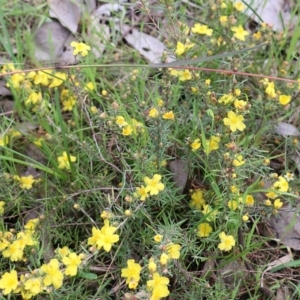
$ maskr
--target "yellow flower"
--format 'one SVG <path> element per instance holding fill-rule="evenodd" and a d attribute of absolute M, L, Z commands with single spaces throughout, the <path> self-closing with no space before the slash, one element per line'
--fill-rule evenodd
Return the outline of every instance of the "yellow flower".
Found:
<path fill-rule="evenodd" d="M 243 156 L 241 155 L 235 155 L 235 157 L 233 161 L 233 166 L 237 167 L 242 166 L 245 162 L 245 160 L 243 160 Z"/>
<path fill-rule="evenodd" d="M 154 241 L 158 243 L 162 241 L 163 237 L 162 235 L 158 234 L 156 235 L 155 235 L 153 239 L 154 239 Z"/>
<path fill-rule="evenodd" d="M 203 207 L 202 213 L 205 215 L 207 221 L 213 221 L 215 220 L 218 213 L 218 211 L 213 209 L 212 208 L 210 205 L 205 204 Z"/>
<path fill-rule="evenodd" d="M 180 82 L 181 81 L 185 81 L 190 80 L 192 79 L 192 75 L 190 71 L 187 69 L 183 70 L 185 71 L 179 71 L 178 73 Z"/>
<path fill-rule="evenodd" d="M 238 202 L 235 200 L 229 200 L 228 202 L 228 206 L 230 210 L 235 211 L 238 207 Z"/>
<path fill-rule="evenodd" d="M 152 108 L 151 110 L 150 108 L 149 114 L 148 114 L 150 118 L 157 118 L 159 116 L 159 112 L 156 108 Z"/>
<path fill-rule="evenodd" d="M 52 80 L 51 85 L 50 83 L 49 88 L 52 88 L 60 86 L 65 80 L 66 82 L 67 77 L 66 73 L 58 72 L 56 72 L 51 78 Z"/>
<path fill-rule="evenodd" d="M 198 231 L 197 235 L 200 237 L 208 237 L 212 231 L 212 226 L 211 228 L 210 224 L 205 222 L 206 223 L 202 223 L 198 225 Z"/>
<path fill-rule="evenodd" d="M 170 259 L 178 259 L 180 256 L 180 252 L 181 246 L 178 244 L 168 244 L 167 247 L 167 253 Z"/>
<path fill-rule="evenodd" d="M 148 267 L 148 269 L 150 273 L 154 273 L 157 269 L 157 266 L 155 262 L 154 263 L 154 259 L 152 256 L 149 260 Z"/>
<path fill-rule="evenodd" d="M 164 190 L 164 184 L 160 182 L 161 178 L 161 175 L 157 174 L 155 174 L 151 180 L 149 177 L 144 177 L 144 181 L 146 185 L 146 191 L 150 193 L 150 195 L 157 195 L 159 192 Z"/>
<path fill-rule="evenodd" d="M 17 70 L 16 69 L 14 65 L 12 64 L 14 63 L 10 63 L 3 65 L 3 67 L 1 68 L 1 72 L 0 72 L 1 74 L 5 74 L 9 72 L 13 72 Z"/>
<path fill-rule="evenodd" d="M 2 216 L 4 212 L 5 201 L 4 203 L 4 201 L 0 201 L 0 216 Z"/>
<path fill-rule="evenodd" d="M 234 105 L 236 109 L 240 111 L 244 111 L 248 103 L 245 101 L 236 99 L 234 102 Z"/>
<path fill-rule="evenodd" d="M 272 205 L 272 202 L 268 199 L 266 200 L 265 201 L 265 205 L 270 206 Z"/>
<path fill-rule="evenodd" d="M 89 109 L 92 114 L 94 114 L 98 113 L 98 108 L 95 106 L 91 106 Z"/>
<path fill-rule="evenodd" d="M 34 231 L 38 225 L 40 220 L 38 219 L 40 218 L 33 218 L 35 219 L 30 219 L 24 226 L 25 230 L 28 231 Z"/>
<path fill-rule="evenodd" d="M 268 81 L 267 86 L 265 90 L 265 93 L 271 98 L 275 98 L 276 96 L 275 88 L 274 83 L 275 82 L 269 82 Z"/>
<path fill-rule="evenodd" d="M 16 89 L 20 89 L 20 83 L 24 81 L 25 77 L 24 78 L 25 74 L 23 73 L 16 73 L 18 74 L 13 74 L 9 80 L 9 82 L 5 85 L 8 87 Z"/>
<path fill-rule="evenodd" d="M 240 24 L 237 28 L 237 26 L 232 27 L 231 30 L 232 31 L 234 32 L 234 37 L 238 39 L 238 40 L 245 41 L 245 37 L 250 33 L 245 30 L 244 29 Z"/>
<path fill-rule="evenodd" d="M 183 54 L 188 50 L 194 46 L 194 44 L 188 42 L 184 44 L 180 42 L 177 42 L 177 44 L 175 54 L 179 56 Z"/>
<path fill-rule="evenodd" d="M 0 137 L 0 147 L 6 146 L 7 145 L 9 141 L 9 137 L 6 135 L 4 135 Z"/>
<path fill-rule="evenodd" d="M 21 176 L 19 179 L 19 185 L 21 189 L 27 189 L 27 190 L 31 189 L 33 184 L 36 180 L 34 179 L 32 175 L 28 175 L 30 176 Z"/>
<path fill-rule="evenodd" d="M 191 199 L 190 204 L 192 208 L 199 210 L 205 205 L 205 200 L 203 196 L 203 192 L 199 189 L 196 189 L 191 196 Z"/>
<path fill-rule="evenodd" d="M 123 116 L 117 116 L 115 122 L 119 127 L 124 127 L 124 126 L 128 125 L 128 124 L 125 120 Z"/>
<path fill-rule="evenodd" d="M 242 216 L 242 221 L 247 222 L 249 220 L 249 216 L 247 214 Z"/>
<path fill-rule="evenodd" d="M 157 99 L 157 105 L 160 107 L 164 106 L 164 101 L 161 99 Z"/>
<path fill-rule="evenodd" d="M 208 140 L 206 140 L 206 148 L 204 148 L 204 152 L 208 155 L 209 155 L 211 151 L 219 149 L 220 137 L 216 136 L 210 136 L 212 137 Z"/>
<path fill-rule="evenodd" d="M 15 138 L 21 137 L 22 135 L 23 134 L 19 131 L 13 128 L 12 127 L 9 131 L 9 133 L 10 137 Z M 0 147 L 1 145 L 1 137 L 0 139 Z"/>
<path fill-rule="evenodd" d="M 284 174 L 284 177 L 288 182 L 294 180 L 294 173 L 288 172 L 287 172 L 285 176 Z"/>
<path fill-rule="evenodd" d="M 269 192 L 265 194 L 267 197 L 271 199 L 274 199 L 279 196 L 274 192 L 272 191 L 270 192 Z"/>
<path fill-rule="evenodd" d="M 190 145 L 190 146 L 192 149 L 192 151 L 194 151 L 198 150 L 201 146 L 201 144 L 200 139 L 195 139 Z"/>
<path fill-rule="evenodd" d="M 152 290 L 151 296 L 149 300 L 161 300 L 159 299 L 164 298 L 168 296 L 170 292 L 169 291 L 167 286 L 165 285 L 160 285 L 156 287 Z"/>
<path fill-rule="evenodd" d="M 29 95 L 25 102 L 25 105 L 33 104 L 34 105 L 41 102 L 42 98 L 42 96 L 41 92 L 35 93 L 37 92 L 32 91 Z"/>
<path fill-rule="evenodd" d="M 222 2 L 220 6 L 223 10 L 224 9 L 227 8 L 227 4 L 224 2 Z"/>
<path fill-rule="evenodd" d="M 205 25 L 202 25 L 198 23 L 196 23 L 192 29 L 191 29 L 193 33 L 203 34 L 204 35 L 211 36 L 213 32 L 213 30 L 207 27 L 209 26 Z"/>
<path fill-rule="evenodd" d="M 81 263 L 81 257 L 75 253 L 71 253 L 67 256 L 64 256 L 62 259 L 63 264 L 67 267 L 65 271 L 65 275 L 74 276 L 77 274 L 78 267 Z"/>
<path fill-rule="evenodd" d="M 166 277 L 158 275 L 160 274 L 156 272 L 154 274 L 153 272 L 152 280 L 148 280 L 147 283 L 147 287 L 151 292 L 151 296 L 150 300 L 158 300 L 169 295 L 169 291 L 167 286 L 169 283 L 169 279 Z"/>
<path fill-rule="evenodd" d="M 245 201 L 245 205 L 249 206 L 253 206 L 254 204 L 254 199 L 252 195 L 247 195 Z"/>
<path fill-rule="evenodd" d="M 33 80 L 37 74 L 35 71 L 29 71 L 31 72 L 27 73 L 26 78 L 30 80 Z"/>
<path fill-rule="evenodd" d="M 85 85 L 84 90 L 87 91 L 93 91 L 95 88 L 94 84 L 92 83 L 94 82 L 89 82 Z"/>
<path fill-rule="evenodd" d="M 127 125 L 123 128 L 122 133 L 122 135 L 127 136 L 131 135 L 133 131 L 133 127 L 131 125 Z"/>
<path fill-rule="evenodd" d="M 246 128 L 245 124 L 243 123 L 244 117 L 241 115 L 236 114 L 232 111 L 229 111 L 227 115 L 228 117 L 229 118 L 224 118 L 223 121 L 226 126 L 229 126 L 231 131 L 234 132 L 237 130 L 242 131 Z"/>
<path fill-rule="evenodd" d="M 44 138 L 42 137 L 39 138 L 32 142 L 37 146 L 40 147 L 42 147 L 42 143 L 44 142 Z"/>
<path fill-rule="evenodd" d="M 40 277 L 36 277 L 38 278 L 29 278 L 29 279 L 25 281 L 24 285 L 24 289 L 31 295 L 29 296 L 33 296 L 37 295 L 42 292 L 42 287 L 43 289 L 42 282 L 42 278 Z"/>
<path fill-rule="evenodd" d="M 42 265 L 40 269 L 46 274 L 46 275 L 43 280 L 43 283 L 47 286 L 53 285 L 55 289 L 59 289 L 62 286 L 63 282 L 63 273 L 60 271 L 59 266 L 59 261 L 56 259 L 51 259 L 49 263 L 47 264 Z"/>
<path fill-rule="evenodd" d="M 74 106 L 75 106 L 76 103 L 76 99 L 72 96 L 69 97 L 69 98 L 63 101 L 62 100 L 63 109 L 61 110 L 66 111 L 72 111 Z"/>
<path fill-rule="evenodd" d="M 259 32 L 253 33 L 253 38 L 256 40 L 260 40 L 262 37 L 261 32 L 257 31 Z"/>
<path fill-rule="evenodd" d="M 279 209 L 283 206 L 283 202 L 278 198 L 276 200 L 275 198 L 273 205 L 275 209 Z"/>
<path fill-rule="evenodd" d="M 135 197 L 142 201 L 145 201 L 146 199 L 147 197 L 148 199 L 149 195 L 145 187 L 143 186 L 145 185 L 141 185 L 141 187 L 138 187 L 136 188 Z"/>
<path fill-rule="evenodd" d="M 10 258 L 11 261 L 19 261 L 23 259 L 23 252 L 25 247 L 24 242 L 23 244 L 21 240 L 16 240 L 5 249 L 2 253 L 3 257 L 8 258 Z"/>
<path fill-rule="evenodd" d="M 82 57 L 86 56 L 91 49 L 92 48 L 84 43 L 80 42 L 79 43 L 74 41 L 69 45 L 74 48 L 73 53 L 73 55 L 76 55 L 81 54 Z"/>
<path fill-rule="evenodd" d="M 181 72 L 183 71 L 179 71 L 175 69 L 169 68 L 171 69 L 168 69 L 170 73 L 170 75 L 175 76 L 179 76 L 180 72 Z M 299 80 L 300 82 L 300 79 Z"/>
<path fill-rule="evenodd" d="M 226 235 L 225 232 L 221 232 L 219 235 L 219 237 L 221 241 L 221 243 L 219 243 L 218 248 L 222 251 L 230 251 L 235 244 L 235 240 L 232 235 Z"/>
<path fill-rule="evenodd" d="M 183 54 L 185 51 L 185 47 L 183 43 L 179 42 L 177 42 L 177 44 L 175 54 L 179 56 Z"/>
<path fill-rule="evenodd" d="M 50 70 L 46 70 L 42 71 L 38 71 L 35 77 L 34 78 L 34 84 L 36 85 L 41 84 L 45 86 L 48 86 L 50 82 L 49 83 L 49 78 L 51 78 L 51 75 L 52 71 Z"/>
<path fill-rule="evenodd" d="M 228 17 L 224 15 L 225 16 L 220 16 L 219 20 L 222 26 L 226 25 L 228 21 Z"/>
<path fill-rule="evenodd" d="M 206 86 L 210 86 L 211 82 L 211 80 L 210 79 L 206 79 L 204 82 L 204 83 Z"/>
<path fill-rule="evenodd" d="M 58 164 L 59 162 L 58 168 L 61 169 L 68 169 L 66 170 L 70 169 L 70 162 L 76 162 L 76 157 L 71 155 L 69 155 L 69 158 L 66 151 L 63 151 L 62 155 L 61 156 L 57 158 Z"/>
<path fill-rule="evenodd" d="M 234 193 L 238 194 L 239 192 L 239 190 L 237 186 L 233 185 L 234 186 L 230 186 L 230 189 L 232 193 Z"/>
<path fill-rule="evenodd" d="M 284 177 L 280 176 L 279 176 L 277 181 L 273 184 L 273 188 L 281 192 L 287 192 L 289 188 L 289 184 L 287 180 Z"/>
<path fill-rule="evenodd" d="M 64 257 L 69 255 L 71 252 L 71 250 L 66 246 L 62 247 L 64 248 L 59 248 L 55 251 L 61 258 L 65 258 Z"/>
<path fill-rule="evenodd" d="M 173 111 L 168 111 L 170 112 L 166 112 L 166 113 L 162 115 L 162 118 L 166 120 L 174 120 L 175 117 Z"/>
<path fill-rule="evenodd" d="M 142 269 L 143 268 L 139 265 L 141 264 L 136 263 L 134 259 L 131 259 L 127 260 L 127 268 L 123 268 L 121 271 L 121 277 L 126 278 L 126 284 L 128 285 L 129 289 L 136 289 L 137 286 L 140 279 L 140 273 Z"/>
<path fill-rule="evenodd" d="M 17 289 L 18 284 L 18 280 L 17 273 L 15 270 L 11 270 L 10 272 L 5 272 L 2 276 L 0 280 L 0 287 L 3 291 L 3 294 L 6 295 L 10 294 L 12 292 L 16 289 Z"/>
<path fill-rule="evenodd" d="M 229 94 L 225 94 L 217 101 L 220 103 L 226 104 L 225 105 L 233 102 L 235 98 L 230 92 Z"/>
<path fill-rule="evenodd" d="M 279 98 L 279 103 L 282 105 L 287 105 L 291 100 L 291 96 L 287 95 L 280 95 Z"/>
<path fill-rule="evenodd" d="M 245 5 L 241 2 L 236 2 L 234 5 L 235 9 L 240 12 L 244 10 L 245 9 Z"/>
<path fill-rule="evenodd" d="M 169 257 L 166 253 L 162 253 L 160 257 L 160 264 L 164 266 L 165 265 L 166 265 L 169 259 Z"/>
<path fill-rule="evenodd" d="M 114 243 L 118 242 L 119 240 L 119 235 L 115 234 L 114 234 L 117 229 L 117 227 L 111 226 L 110 227 L 109 220 L 105 219 L 104 221 L 104 225 L 100 230 L 94 227 L 92 229 L 92 235 L 93 236 L 88 239 L 88 244 L 94 246 L 96 246 L 99 251 L 103 246 L 103 248 L 106 252 L 110 251 Z"/>

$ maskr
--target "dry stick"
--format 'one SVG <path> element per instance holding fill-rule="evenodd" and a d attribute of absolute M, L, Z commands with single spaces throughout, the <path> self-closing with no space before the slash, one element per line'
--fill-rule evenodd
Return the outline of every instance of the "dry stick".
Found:
<path fill-rule="evenodd" d="M 216 69 L 197 67 L 192 67 L 187 65 L 197 64 L 203 62 L 211 61 L 235 55 L 239 53 L 244 53 L 248 51 L 257 49 L 268 44 L 262 44 L 257 46 L 256 46 L 245 49 L 215 55 L 211 56 L 194 59 L 190 60 L 176 61 L 169 63 L 153 63 L 146 65 L 137 65 L 121 64 L 99 65 L 81 65 L 59 66 L 47 67 L 41 68 L 37 68 L 8 72 L 4 74 L 0 74 L 0 78 L 5 76 L 10 75 L 21 73 L 28 73 L 32 71 L 58 70 L 78 68 L 96 68 L 94 67 L 103 68 L 122 68 L 120 67 L 129 68 L 149 68 L 153 69 L 166 68 L 180 69 L 197 70 L 208 72 L 218 73 L 230 75 L 237 75 L 250 77 L 265 78 L 270 79 L 276 81 L 283 81 L 293 83 L 300 83 L 298 80 L 289 79 L 280 77 L 258 74 L 229 70 Z"/>
<path fill-rule="evenodd" d="M 59 68 L 55 67 L 47 67 L 47 70 L 67 69 L 80 68 L 93 68 L 97 67 L 104 68 L 121 68 L 119 67 L 130 68 L 134 67 L 137 68 L 166 68 L 179 69 L 198 70 L 206 72 L 218 73 L 230 75 L 237 75 L 250 77 L 265 78 L 270 79 L 276 81 L 283 81 L 293 83 L 300 83 L 298 80 L 290 79 L 279 77 L 261 74 L 257 74 L 230 70 L 214 69 L 210 68 L 196 67 L 175 65 L 169 66 L 171 63 L 162 64 L 136 65 L 121 64 L 105 65 L 82 65 L 60 66 Z M 4 74 L 0 74 L 0 78 L 5 76 L 12 75 L 20 73 L 28 73 L 32 71 L 44 71 L 46 68 L 35 68 L 33 69 L 28 69 L 17 71 L 12 72 L 8 72 Z M 191 61 L 186 61 L 189 62 Z"/>

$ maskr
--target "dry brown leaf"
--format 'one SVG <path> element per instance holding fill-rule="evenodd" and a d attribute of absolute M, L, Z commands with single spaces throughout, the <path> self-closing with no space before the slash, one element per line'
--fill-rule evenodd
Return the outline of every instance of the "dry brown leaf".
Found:
<path fill-rule="evenodd" d="M 88 12 L 91 12 L 95 10 L 96 8 L 96 0 L 86 0 L 84 1 Z"/>
<path fill-rule="evenodd" d="M 75 64 L 79 61 L 78 60 L 73 54 L 73 49 L 70 44 L 71 44 L 72 41 L 76 40 L 75 36 L 72 34 L 70 34 L 65 41 L 62 53 L 61 54 L 57 59 L 58 62 L 60 62 L 65 65 Z"/>
<path fill-rule="evenodd" d="M 217 272 L 218 276 L 216 277 L 221 278 L 221 279 L 224 283 L 230 287 L 235 287 L 239 282 L 240 286 L 243 286 L 243 282 L 245 282 L 249 273 L 243 261 L 237 260 L 230 262 L 224 266 L 222 267 L 218 267 Z"/>
<path fill-rule="evenodd" d="M 82 0 L 47 0 L 50 10 L 50 17 L 58 19 L 63 26 L 69 29 L 72 33 L 76 33 L 78 28 L 78 25 L 80 20 L 83 4 Z"/>
<path fill-rule="evenodd" d="M 269 263 L 268 264 L 266 269 L 262 272 L 261 281 L 261 287 L 265 286 L 264 285 L 264 281 L 263 280 L 265 273 L 279 266 L 284 265 L 289 262 L 293 260 L 293 256 L 291 252 L 289 251 L 290 252 L 286 255 L 276 260 Z"/>
<path fill-rule="evenodd" d="M 258 23 L 264 22 L 272 26 L 275 31 L 283 31 L 285 27 L 292 29 L 296 25 L 297 21 L 297 16 L 292 16 L 293 5 L 290 5 L 292 1 L 284 0 L 244 0 L 242 1 L 238 0 L 234 0 L 234 2 L 243 2 L 245 3 L 243 12 L 254 20 Z"/>
<path fill-rule="evenodd" d="M 180 189 L 180 192 L 183 192 L 187 182 L 189 173 L 188 168 L 188 164 L 182 160 L 180 159 L 175 159 L 169 163 L 169 168 L 172 174 L 172 178 L 175 183 L 175 186 Z"/>
<path fill-rule="evenodd" d="M 98 9 L 94 11 L 91 17 L 91 25 L 88 29 L 88 33 L 87 42 L 93 44 L 92 50 L 94 54 L 97 58 L 101 57 L 105 49 L 107 44 L 110 43 L 111 35 L 118 31 L 119 27 L 120 19 L 115 17 L 110 16 L 114 13 L 118 13 L 125 14 L 125 8 L 121 5 L 116 3 L 114 4 L 107 4 L 101 5 Z M 115 28 L 111 28 L 107 25 L 107 21 L 108 21 L 115 25 Z M 115 43 L 122 37 L 116 38 L 115 35 L 113 39 Z"/>
<path fill-rule="evenodd" d="M 8 96 L 12 95 L 11 91 L 6 87 L 6 82 L 2 80 L 0 82 L 0 95 L 3 96 Z"/>
<path fill-rule="evenodd" d="M 127 25 L 121 25 L 121 31 L 126 42 L 134 48 L 151 63 L 160 63 L 161 61 L 162 55 L 165 51 L 165 47 L 163 43 L 156 38 L 153 37 Z"/>
<path fill-rule="evenodd" d="M 65 43 L 70 34 L 70 31 L 64 27 L 58 22 L 53 21 L 49 22 L 43 24 L 37 31 L 35 38 L 36 47 L 35 56 L 37 60 L 42 61 L 47 61 L 51 60 L 55 61 L 59 57 L 60 57 L 63 52 Z"/>
<path fill-rule="evenodd" d="M 300 136 L 300 131 L 293 125 L 289 124 L 285 122 L 279 122 L 274 129 L 276 133 L 281 135 L 285 137 L 290 136 Z"/>
<path fill-rule="evenodd" d="M 299 214 L 300 208 L 300 202 L 298 199 L 298 204 L 294 209 L 289 205 L 279 210 L 278 214 L 271 217 L 271 223 L 274 228 L 276 232 L 276 238 L 278 238 L 281 243 L 295 250 L 300 250 L 300 218 Z"/>

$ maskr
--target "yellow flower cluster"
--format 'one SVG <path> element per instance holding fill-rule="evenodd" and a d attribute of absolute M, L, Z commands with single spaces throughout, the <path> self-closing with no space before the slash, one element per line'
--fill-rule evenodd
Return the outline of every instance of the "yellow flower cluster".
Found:
<path fill-rule="evenodd" d="M 34 71 L 32 71 L 26 74 L 22 72 L 22 70 L 17 69 L 13 64 L 9 63 L 2 67 L 0 73 L 5 74 L 12 72 L 11 76 L 6 76 L 7 80 L 6 86 L 18 92 L 22 92 L 22 96 L 25 95 L 25 100 L 24 102 L 26 106 L 31 106 L 33 112 L 43 111 L 47 111 L 50 104 L 48 101 L 48 96 L 43 95 L 43 88 L 47 87 L 48 89 L 62 87 L 64 83 L 70 83 L 78 87 L 79 83 L 73 75 L 68 78 L 67 73 L 54 71 L 49 69 Z M 60 98 L 63 107 L 62 111 L 71 111 L 76 103 L 76 98 L 72 92 L 66 88 L 60 91 Z M 81 56 L 85 56 L 91 48 L 83 43 L 72 42 L 74 49 L 74 55 L 81 54 Z M 96 88 L 92 82 L 89 82 L 82 88 L 86 91 L 92 91 Z"/>
<path fill-rule="evenodd" d="M 13 176 L 14 180 L 19 182 L 19 185 L 21 189 L 26 189 L 28 190 L 32 188 L 34 183 L 38 181 L 39 180 L 33 179 L 35 178 L 31 175 L 26 176 L 22 176 L 20 177 L 16 175 L 17 176 Z"/>
<path fill-rule="evenodd" d="M 165 186 L 164 185 L 161 181 L 161 175 L 157 174 L 155 174 L 152 178 L 146 177 L 144 177 L 144 182 L 146 186 L 142 185 L 141 186 L 136 188 L 136 192 L 134 194 L 135 197 L 142 201 L 144 201 L 151 195 L 158 195 L 159 192 L 164 190 Z"/>
<path fill-rule="evenodd" d="M 58 164 L 58 168 L 61 169 L 65 169 L 69 170 L 70 168 L 70 162 L 76 162 L 76 157 L 69 154 L 69 157 L 66 151 L 63 151 L 62 155 L 57 158 Z"/>
<path fill-rule="evenodd" d="M 110 227 L 109 220 L 105 218 L 104 222 L 104 226 L 100 229 L 99 229 L 95 227 L 92 228 L 92 235 L 93 236 L 88 239 L 88 244 L 93 246 L 94 247 L 98 250 L 102 248 L 107 252 L 109 252 L 114 244 L 119 241 L 119 235 L 115 234 L 116 230 L 117 232 L 117 227 L 111 226 Z"/>
<path fill-rule="evenodd" d="M 289 104 L 292 98 L 290 95 L 281 94 L 281 92 L 277 90 L 275 90 L 275 84 L 272 80 L 271 83 L 268 78 L 264 78 L 264 79 L 260 81 L 263 85 L 265 88 L 265 92 L 270 99 L 274 99 L 274 98 L 278 97 L 278 102 L 283 106 Z"/>
<path fill-rule="evenodd" d="M 219 149 L 219 145 L 220 141 L 221 140 L 219 136 L 211 136 L 210 139 L 206 139 L 205 141 L 205 145 L 203 148 L 204 153 L 207 155 L 208 155 L 213 151 Z M 191 148 L 193 152 L 197 151 L 201 147 L 201 143 L 199 138 L 196 138 L 190 145 Z"/>
<path fill-rule="evenodd" d="M 149 118 L 155 119 L 158 118 L 162 113 L 162 119 L 167 120 L 173 120 L 175 119 L 175 115 L 174 115 L 173 111 L 163 112 L 160 110 L 156 108 L 152 108 L 150 109 L 148 114 Z"/>
<path fill-rule="evenodd" d="M 139 133 L 143 133 L 144 131 L 144 125 L 140 122 L 139 122 L 135 119 L 134 118 L 126 120 L 125 119 L 123 116 L 117 116 L 115 120 L 115 122 L 121 129 L 122 127 L 122 135 L 125 136 L 135 135 Z"/>
<path fill-rule="evenodd" d="M 179 80 L 184 82 L 185 81 L 191 80 L 193 78 L 192 74 L 188 69 L 182 70 L 173 69 L 169 69 L 170 75 L 175 76 L 173 77 L 178 77 Z"/>
<path fill-rule="evenodd" d="M 77 273 L 78 267 L 81 263 L 83 255 L 77 255 L 69 250 L 64 252 L 64 255 L 61 255 L 62 262 L 66 267 L 64 273 L 60 268 L 60 264 L 57 258 L 51 259 L 49 263 L 41 265 L 40 269 L 33 270 L 31 273 L 21 274 L 19 281 L 17 271 L 12 270 L 3 274 L 0 280 L 0 287 L 4 295 L 12 294 L 21 294 L 24 299 L 30 299 L 33 297 L 46 290 L 46 288 L 52 286 L 56 289 L 58 289 L 62 286 L 64 275 L 71 276 L 75 276 Z M 39 219 L 30 219 L 24 227 L 25 230 L 14 234 L 11 232 L 0 232 L 0 250 L 4 258 L 9 258 L 11 262 L 23 261 L 27 260 L 24 253 L 28 251 L 28 247 L 35 247 L 39 244 L 36 238 L 36 229 L 39 223 Z M 57 252 L 61 254 L 62 250 Z"/>
<path fill-rule="evenodd" d="M 151 257 L 148 262 L 148 274 L 149 280 L 146 282 L 148 291 L 151 293 L 150 299 L 154 300 L 158 300 L 162 298 L 167 297 L 170 293 L 168 288 L 169 280 L 167 277 L 159 275 L 166 270 L 166 265 L 172 260 L 179 259 L 180 255 L 181 246 L 179 244 L 169 243 L 169 244 L 159 246 L 163 251 L 160 256 L 159 260 L 157 262 L 154 257 Z M 139 263 L 136 263 L 134 259 L 128 259 L 127 262 L 127 267 L 121 270 L 121 277 L 126 278 L 126 283 L 129 289 L 137 289 L 138 285 L 141 278 L 140 274 L 143 268 Z M 160 236 L 160 239 L 157 239 L 158 234 L 154 238 L 155 241 L 160 242 L 163 240 L 163 236 Z M 160 272 L 157 270 L 160 269 Z"/>

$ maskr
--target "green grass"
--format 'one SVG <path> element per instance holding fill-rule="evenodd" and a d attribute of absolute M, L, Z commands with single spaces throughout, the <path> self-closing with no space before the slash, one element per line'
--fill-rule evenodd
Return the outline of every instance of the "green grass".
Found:
<path fill-rule="evenodd" d="M 15 74 L 0 77 L 11 86 L 12 96 L 8 99 L 14 102 L 14 115 L 0 110 L 0 200 L 5 203 L 1 218 L 0 263 L 0 280 L 1 298 L 21 299 L 160 299 L 154 297 L 155 292 L 168 288 L 170 299 L 267 299 L 282 287 L 288 287 L 290 300 L 299 297 L 299 268 L 297 259 L 264 275 L 264 289 L 261 289 L 261 274 L 268 264 L 286 254 L 285 248 L 262 234 L 261 227 L 281 209 L 274 206 L 274 198 L 268 206 L 266 192 L 275 191 L 283 205 L 294 204 L 299 194 L 299 177 L 292 155 L 299 150 L 299 140 L 274 134 L 274 126 L 279 120 L 299 127 L 299 121 L 294 114 L 298 107 L 298 84 L 276 80 L 278 76 L 298 82 L 298 61 L 294 56 L 296 48 L 295 40 L 286 38 L 283 45 L 279 33 L 260 27 L 261 39 L 256 39 L 252 32 L 242 41 L 235 37 L 231 27 L 245 24 L 247 18 L 230 4 L 227 8 L 211 7 L 203 1 L 196 1 L 205 10 L 188 18 L 189 4 L 168 2 L 159 4 L 166 12 L 166 22 L 174 31 L 165 32 L 163 23 L 159 25 L 160 34 L 166 38 L 169 53 L 175 53 L 178 42 L 195 44 L 176 58 L 180 61 L 169 66 L 174 70 L 148 65 L 135 50 L 121 42 L 116 46 L 109 45 L 103 58 L 96 59 L 91 52 L 77 65 L 50 71 L 47 67 L 34 65 L 32 42 L 35 30 L 47 17 L 48 11 L 44 4 L 31 5 L 18 1 L 11 3 L 1 2 L 0 18 L 1 22 L 0 48 L 7 61 L 13 63 L 16 69 L 23 70 L 39 67 L 47 73 L 53 72 L 50 81 L 65 74 L 65 82 L 54 88 L 37 84 L 25 73 L 18 88 Z M 121 275 L 131 258 L 142 267 L 136 289 L 130 289 Z M 81 259 L 75 276 L 65 274 L 68 264 L 57 250 L 66 246 Z M 119 240 L 111 243 L 98 245 L 91 242 L 92 228 L 103 228 L 105 219 L 109 220 L 110 228 L 102 230 L 102 236 L 118 235 Z M 146 177 L 151 179 L 156 175 L 162 176 L 159 190 L 142 201 L 137 189 L 148 185 Z M 63 275 L 63 280 L 56 289 L 46 281 L 46 270 L 51 259 L 59 261 L 59 269 L 53 271 L 56 277 Z M 205 24 L 213 30 L 212 36 L 190 32 L 187 37 L 178 21 L 191 27 L 196 23 Z M 157 264 L 157 273 L 169 280 L 168 285 L 154 282 L 154 289 L 148 288 L 154 275 L 147 269 L 151 257 Z M 244 118 L 245 127 L 231 128 L 224 121 L 230 111 Z M 161 255 L 168 253 L 169 244 L 180 245 L 180 258 L 170 256 L 166 265 L 161 264 Z M 6 275 L 16 269 L 18 276 L 18 288 L 4 289 Z M 180 159 L 185 167 L 178 170 L 174 177 L 168 165 L 176 159 Z M 255 75 L 263 75 L 275 84 L 275 95 L 271 98 L 266 91 L 269 83 Z M 187 171 L 189 176 L 184 186 L 175 186 L 176 176 L 185 176 Z M 42 98 L 27 104 L 31 91 L 41 92 Z M 32 219 L 40 220 L 33 231 L 23 226 Z M 279 104 L 280 95 L 292 96 L 291 102 L 286 105 Z M 219 236 L 223 231 L 229 240 L 225 250 Z M 199 227 L 205 223 L 211 230 L 199 236 Z M 219 19 L 222 14 L 229 17 L 228 23 L 221 27 Z M 92 82 L 96 88 L 91 92 L 83 89 L 88 82 Z M 145 29 L 144 19 L 149 22 L 143 9 L 140 27 Z M 289 173 L 295 173 L 294 180 L 288 182 L 283 178 Z M 215 72 L 203 71 L 196 68 L 207 68 L 219 70 Z M 38 281 L 36 291 L 30 283 L 32 279 Z M 17 251 L 10 248 L 14 241 L 19 245 Z M 32 85 L 30 90 L 23 85 L 26 80 Z M 163 236 L 160 242 L 153 241 L 156 235 Z M 188 80 L 181 80 L 185 69 Z M 236 24 L 230 24 L 230 17 L 236 19 Z M 238 72 L 246 72 L 251 76 L 241 76 Z M 62 99 L 62 90 L 69 94 Z M 24 237 L 26 232 L 34 241 Z M 283 49 L 288 49 L 284 55 L 279 51 Z M 232 74 L 221 74 L 222 69 Z M 120 63 L 115 62 L 116 52 Z M 118 125 L 118 117 L 124 118 Z M 237 99 L 246 102 L 235 103 Z"/>

